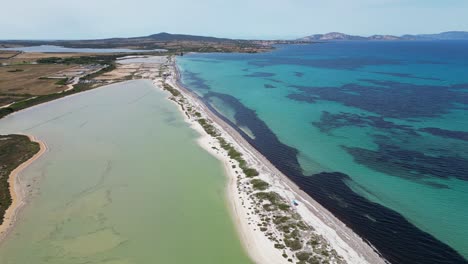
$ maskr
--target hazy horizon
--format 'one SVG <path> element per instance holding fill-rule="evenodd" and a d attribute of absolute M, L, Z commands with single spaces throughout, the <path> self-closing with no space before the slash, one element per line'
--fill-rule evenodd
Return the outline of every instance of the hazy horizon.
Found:
<path fill-rule="evenodd" d="M 44 0 L 40 1 L 24 0 L 20 2 L 7 2 L 3 4 L 3 10 L 9 10 L 0 17 L 0 22 L 3 26 L 0 39 L 96 39 L 116 37 L 133 37 L 150 35 L 161 32 L 245 39 L 291 39 L 313 34 L 333 32 L 341 32 L 346 34 L 367 36 L 377 34 L 401 35 L 406 34 L 421 34 L 468 30 L 468 18 L 465 14 L 468 9 L 468 1 L 458 0 L 447 0 L 442 3 L 435 0 L 356 0 L 352 1 L 332 0 L 325 2 L 314 0 L 296 0 L 287 2 L 276 0 L 266 0 L 221 2 L 213 0 L 202 0 L 195 3 L 183 0 L 165 1 L 136 0 L 132 1 L 124 0 L 117 4 L 108 0 L 96 2 L 91 0 L 75 1 Z M 21 21 L 16 17 L 21 13 Z"/>
<path fill-rule="evenodd" d="M 275 39 L 282 40 L 292 40 L 317 34 L 337 33 L 341 33 L 349 35 L 354 35 L 358 36 L 367 37 L 374 35 L 393 35 L 393 34 L 389 34 L 377 33 L 364 35 L 354 34 L 350 34 L 346 32 L 332 31 L 328 32 L 312 32 L 308 34 L 299 36 L 271 38 L 246 38 L 238 37 L 240 38 L 225 36 L 221 36 L 202 34 L 194 34 L 174 32 L 157 32 L 144 35 L 114 36 L 99 38 L 94 39 L 118 38 L 146 37 L 152 35 L 161 33 L 165 33 L 181 35 L 191 35 L 211 37 L 226 38 L 238 39 L 255 40 L 255 39 L 262 40 L 271 40 Z M 11 39 L 0 39 L 1 40 L 20 40 L 43 41 L 68 40 L 91 40 L 91 38 L 62 38 L 50 39 L 28 38 L 18 38 L 14 39 L 10 38 Z M 446 30 L 448 31 L 439 32 L 417 33 L 413 33 L 395 34 L 393 36 L 413 35 L 426 34 L 435 34 L 449 32 L 468 32 L 468 30 Z"/>

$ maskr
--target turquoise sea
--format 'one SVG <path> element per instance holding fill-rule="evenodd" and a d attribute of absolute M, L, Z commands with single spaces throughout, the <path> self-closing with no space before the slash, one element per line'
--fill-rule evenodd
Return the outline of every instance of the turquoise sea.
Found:
<path fill-rule="evenodd" d="M 178 58 L 183 84 L 197 94 L 214 111 L 239 131 L 246 139 L 298 185 L 379 250 L 381 254 L 393 263 L 467 263 L 468 255 L 468 120 L 468 41 L 433 41 L 429 42 L 343 42 L 277 46 L 275 51 L 259 54 L 191 54 Z"/>

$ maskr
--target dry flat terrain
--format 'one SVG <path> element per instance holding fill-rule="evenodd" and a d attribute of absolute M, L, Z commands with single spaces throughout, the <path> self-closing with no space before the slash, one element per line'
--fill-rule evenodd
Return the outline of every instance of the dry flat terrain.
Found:
<path fill-rule="evenodd" d="M 14 51 L 0 51 L 0 62 L 2 62 L 2 60 L 10 59 L 11 58 L 16 56 L 20 54 L 22 52 Z"/>
<path fill-rule="evenodd" d="M 72 65 L 52 64 L 31 64 L 29 65 L 17 65 L 0 67 L 0 93 L 15 94 L 21 94 L 42 95 L 61 91 L 63 85 L 54 84 L 59 80 L 55 79 L 41 79 L 58 72 L 73 67 Z"/>
<path fill-rule="evenodd" d="M 90 56 L 96 54 L 88 53 L 51 53 L 29 52 L 21 52 L 19 53 L 15 51 L 0 51 L 0 63 L 17 64 L 31 63 L 41 59 L 53 57 L 65 58 L 85 56 Z M 17 54 L 17 55 L 12 57 L 11 56 Z"/>
<path fill-rule="evenodd" d="M 43 78 L 63 70 L 71 68 L 71 65 L 53 64 L 25 64 L 23 65 L 18 65 L 4 66 L 0 67 L 0 106 L 5 105 L 31 96 L 49 94 L 62 91 L 68 87 L 64 85 L 56 83 L 61 79 L 45 79 Z"/>

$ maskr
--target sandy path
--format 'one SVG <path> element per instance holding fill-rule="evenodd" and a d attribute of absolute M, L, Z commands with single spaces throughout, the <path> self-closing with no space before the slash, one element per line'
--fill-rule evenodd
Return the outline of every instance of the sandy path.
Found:
<path fill-rule="evenodd" d="M 12 203 L 5 213 L 3 222 L 0 226 L 0 241 L 2 241 L 8 234 L 11 229 L 14 225 L 19 211 L 25 204 L 26 195 L 25 191 L 21 185 L 20 173 L 36 160 L 43 154 L 46 152 L 47 148 L 45 143 L 33 137 L 34 136 L 27 135 L 31 141 L 38 143 L 41 149 L 32 157 L 20 165 L 10 173 L 8 181 L 9 183 L 9 188 L 12 199 Z"/>

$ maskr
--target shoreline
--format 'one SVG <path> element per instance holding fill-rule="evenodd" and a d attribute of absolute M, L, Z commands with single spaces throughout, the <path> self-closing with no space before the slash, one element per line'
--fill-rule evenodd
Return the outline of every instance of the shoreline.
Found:
<path fill-rule="evenodd" d="M 188 104 L 201 113 L 204 118 L 211 120 L 222 136 L 240 152 L 252 167 L 260 172 L 260 178 L 268 182 L 272 189 L 288 200 L 294 199 L 300 202 L 300 206 L 294 209 L 300 214 L 304 221 L 316 230 L 323 236 L 333 249 L 349 263 L 388 263 L 377 252 L 377 251 L 321 205 L 297 187 L 288 177 L 283 174 L 260 153 L 243 138 L 236 130 L 228 125 L 215 114 L 208 109 L 195 93 L 186 88 L 181 83 L 174 57 L 169 58 L 169 68 L 170 76 L 167 83 L 179 90 L 188 101 Z M 226 201 L 229 211 L 232 216 L 241 244 L 254 263 L 266 263 L 271 264 L 292 263 L 281 254 L 285 251 L 288 256 L 294 256 L 294 252 L 288 249 L 277 249 L 273 247 L 274 243 L 268 239 L 266 235 L 253 225 L 254 220 L 258 221 L 259 217 L 248 210 L 248 206 L 255 206 L 250 200 L 252 195 L 240 191 L 239 174 L 233 166 L 238 164 L 229 157 L 226 151 L 220 148 L 218 140 L 207 133 L 195 118 L 191 118 L 184 110 L 184 106 L 180 105 L 179 109 L 188 125 L 201 136 L 196 141 L 201 147 L 220 160 L 226 175 Z M 25 204 L 25 194 L 21 192 L 18 174 L 43 154 L 47 149 L 44 143 L 28 135 L 31 140 L 39 143 L 41 148 L 33 157 L 19 166 L 11 172 L 9 179 L 12 204 L 5 213 L 5 221 L 0 227 L 0 244 L 11 231 L 19 211 Z M 164 80 L 160 78 L 148 78 L 154 85 L 156 89 L 164 90 Z M 82 93 L 80 92 L 63 97 L 67 98 Z M 20 110 L 23 111 L 36 107 L 34 106 Z M 169 96 L 167 98 L 179 104 Z M 42 103 L 47 104 L 55 100 Z"/>
<path fill-rule="evenodd" d="M 180 80 L 180 76 L 176 64 L 172 61 L 171 77 L 167 82 L 180 91 L 190 103 L 194 107 L 206 117 L 212 121 L 227 141 L 233 144 L 236 149 L 244 155 L 251 165 L 261 173 L 263 179 L 267 178 L 267 182 L 271 184 L 273 189 L 285 197 L 298 200 L 302 205 L 297 207 L 297 211 L 307 223 L 317 230 L 348 263 L 388 263 L 377 251 L 374 247 L 364 240 L 331 213 L 305 193 L 252 146 L 236 131 L 208 109 L 196 94 L 184 87 Z M 245 197 L 238 196 L 237 187 L 232 162 L 226 153 L 220 154 L 213 150 L 214 138 L 206 133 L 200 125 L 188 118 L 183 110 L 179 108 L 190 126 L 199 132 L 201 137 L 198 141 L 201 146 L 221 161 L 227 174 L 227 193 L 230 210 L 233 215 L 240 238 L 245 249 L 255 263 L 291 263 L 281 256 L 281 251 L 274 248 L 270 245 L 264 246 L 271 243 L 262 232 L 257 232 L 245 223 L 246 210 L 242 206 Z M 270 253 L 264 255 L 265 250 Z M 275 256 L 272 260 L 270 256 Z"/>
<path fill-rule="evenodd" d="M 33 142 L 38 143 L 40 148 L 38 152 L 32 157 L 15 168 L 10 174 L 8 179 L 9 187 L 12 203 L 5 212 L 3 218 L 3 222 L 0 226 L 0 243 L 4 241 L 5 239 L 10 233 L 16 222 L 18 214 L 23 207 L 26 203 L 26 195 L 24 192 L 24 186 L 21 186 L 20 176 L 21 172 L 29 166 L 46 152 L 47 148 L 46 144 L 38 139 L 31 135 L 25 135 Z"/>
<path fill-rule="evenodd" d="M 177 108 L 180 112 L 184 120 L 191 129 L 198 133 L 196 140 L 197 144 L 220 162 L 226 178 L 225 188 L 225 202 L 232 220 L 241 245 L 253 263 L 260 264 L 266 263 L 269 264 L 286 264 L 291 263 L 284 258 L 279 250 L 269 246 L 270 242 L 257 228 L 257 233 L 252 233 L 248 219 L 249 216 L 248 209 L 243 207 L 243 201 L 237 198 L 238 192 L 236 180 L 236 173 L 232 166 L 234 165 L 234 161 L 231 160 L 225 151 L 219 151 L 219 145 L 216 139 L 206 133 L 197 121 L 188 117 L 183 108 L 177 105 Z M 158 80 L 152 80 L 155 88 L 164 91 L 163 85 Z M 174 86 L 180 90 L 184 89 L 178 86 Z M 172 101 L 170 96 L 165 98 Z M 227 136 L 223 132 L 223 137 Z M 186 95 L 185 91 L 181 93 Z M 195 102 L 191 102 L 192 106 Z M 245 195 L 243 198 L 246 199 Z"/>

